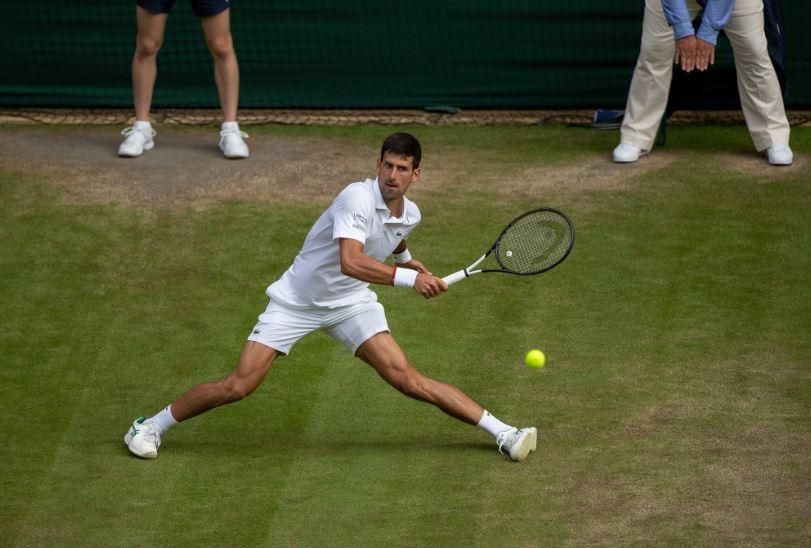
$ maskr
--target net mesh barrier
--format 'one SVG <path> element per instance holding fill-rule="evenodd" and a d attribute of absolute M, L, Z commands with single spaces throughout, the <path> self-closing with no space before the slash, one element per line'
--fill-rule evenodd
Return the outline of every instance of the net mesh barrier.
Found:
<path fill-rule="evenodd" d="M 230 20 L 241 72 L 240 107 L 245 108 L 351 108 L 421 108 L 441 112 L 451 108 L 517 109 L 623 108 L 639 45 L 644 1 L 623 0 L 515 0 L 508 2 L 461 0 L 390 2 L 318 0 L 233 0 Z M 3 77 L 0 81 L 0 107 L 132 107 L 130 67 L 135 41 L 135 4 L 129 1 L 90 0 L 79 2 L 30 0 L 0 3 L 0 17 L 6 24 L 0 39 Z M 178 0 L 168 20 L 165 39 L 158 59 L 159 71 L 152 105 L 157 108 L 218 108 L 211 58 L 199 23 L 187 0 Z M 788 51 L 789 108 L 811 108 L 811 2 L 782 0 Z M 717 52 L 717 66 L 732 67 L 732 56 L 728 41 L 722 39 Z"/>

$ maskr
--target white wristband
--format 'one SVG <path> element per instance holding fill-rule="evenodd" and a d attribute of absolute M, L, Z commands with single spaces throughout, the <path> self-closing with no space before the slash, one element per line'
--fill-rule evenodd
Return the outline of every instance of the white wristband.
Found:
<path fill-rule="evenodd" d="M 416 270 L 395 267 L 393 282 L 394 287 L 402 287 L 413 288 L 418 274 Z"/>
<path fill-rule="evenodd" d="M 399 253 L 392 253 L 392 256 L 395 263 L 400 264 L 406 263 L 412 260 L 412 257 L 407 247 L 403 252 Z"/>

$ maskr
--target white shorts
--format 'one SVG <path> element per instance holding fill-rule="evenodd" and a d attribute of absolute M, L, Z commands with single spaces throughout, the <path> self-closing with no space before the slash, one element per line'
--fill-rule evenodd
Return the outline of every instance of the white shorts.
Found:
<path fill-rule="evenodd" d="M 263 313 L 259 315 L 258 322 L 247 339 L 268 346 L 284 354 L 288 354 L 297 341 L 306 335 L 318 329 L 323 329 L 328 335 L 342 343 L 354 355 L 358 348 L 367 340 L 379 332 L 390 332 L 383 307 L 379 302 L 371 301 L 333 309 L 321 308 L 293 308 L 271 300 Z"/>

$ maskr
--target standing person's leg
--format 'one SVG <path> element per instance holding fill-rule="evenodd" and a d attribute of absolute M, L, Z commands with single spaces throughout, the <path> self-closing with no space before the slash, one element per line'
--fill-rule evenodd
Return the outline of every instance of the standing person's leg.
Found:
<path fill-rule="evenodd" d="M 237 364 L 225 378 L 218 382 L 198 384 L 154 416 L 148 419 L 140 418 L 135 421 L 125 437 L 125 442 L 133 454 L 145 458 L 156 458 L 162 435 L 169 428 L 180 422 L 198 415 L 219 406 L 241 400 L 253 392 L 263 381 L 279 351 L 261 343 L 249 340 L 244 347 Z"/>
<path fill-rule="evenodd" d="M 640 51 L 631 82 L 627 99 L 624 118 L 621 128 L 621 143 L 614 151 L 614 160 L 623 163 L 632 162 L 651 149 L 659 126 L 665 111 L 671 84 L 675 46 L 673 31 L 665 19 L 660 0 L 646 0 L 645 5 Z"/>
<path fill-rule="evenodd" d="M 155 133 L 151 126 L 150 119 L 150 114 L 153 92 L 157 74 L 157 56 L 163 41 L 168 13 L 154 13 L 136 5 L 136 20 L 137 26 L 136 45 L 131 68 L 134 107 L 136 120 L 134 125 L 123 132 L 125 139 L 119 147 L 119 156 L 132 157 L 140 156 L 145 150 L 151 150 L 154 146 L 153 138 Z"/>
<path fill-rule="evenodd" d="M 537 432 L 535 428 L 518 429 L 501 422 L 463 392 L 454 386 L 437 381 L 421 374 L 408 361 L 402 350 L 388 331 L 378 333 L 367 340 L 357 349 L 356 356 L 373 367 L 383 379 L 406 396 L 432 404 L 450 416 L 472 425 L 476 425 L 490 433 L 496 438 L 500 450 L 507 450 L 513 460 L 520 461 L 536 448 Z"/>
<path fill-rule="evenodd" d="M 201 16 L 201 22 L 207 46 L 212 56 L 214 67 L 215 80 L 223 114 L 223 124 L 221 130 L 220 148 L 227 158 L 245 158 L 249 156 L 249 151 L 244 139 L 248 136 L 240 131 L 237 121 L 237 115 L 239 95 L 239 71 L 237 58 L 230 29 L 230 9 L 226 9 L 213 15 Z"/>
<path fill-rule="evenodd" d="M 621 129 L 621 143 L 613 152 L 614 161 L 622 163 L 634 162 L 643 154 L 651 150 L 666 108 L 672 79 L 675 51 L 674 30 L 668 25 L 660 0 L 646 0 L 645 5 L 640 51 L 631 82 Z M 692 17 L 699 8 L 694 0 L 687 2 Z"/>
<path fill-rule="evenodd" d="M 137 5 L 136 10 L 137 31 L 136 46 L 132 64 L 132 76 L 133 94 L 136 120 L 149 121 L 153 92 L 157 74 L 157 57 L 163 41 L 169 13 L 152 13 Z"/>
<path fill-rule="evenodd" d="M 762 0 L 737 0 L 730 20 L 725 30 L 733 48 L 738 88 L 744 116 L 755 147 L 759 152 L 768 151 L 770 163 L 781 165 L 792 164 L 793 156 L 789 147 L 790 128 L 786 115 L 781 91 L 776 73 L 768 53 L 768 45 L 764 30 L 763 5 Z"/>
<path fill-rule="evenodd" d="M 215 80 L 219 96 L 225 122 L 233 122 L 237 120 L 237 115 L 239 91 L 239 69 L 230 28 L 230 8 L 213 15 L 201 17 L 201 23 L 207 46 L 212 56 L 214 67 Z"/>

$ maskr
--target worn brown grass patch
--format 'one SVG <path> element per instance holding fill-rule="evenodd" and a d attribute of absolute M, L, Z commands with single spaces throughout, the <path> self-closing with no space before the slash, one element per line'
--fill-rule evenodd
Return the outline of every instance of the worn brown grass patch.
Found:
<path fill-rule="evenodd" d="M 763 155 L 754 152 L 745 154 L 726 152 L 722 152 L 717 155 L 719 165 L 725 170 L 735 173 L 743 174 L 749 177 L 753 176 L 761 183 L 772 183 L 795 177 L 799 174 L 807 171 L 808 165 L 807 159 L 803 155 L 795 154 L 794 164 L 787 166 L 771 166 L 765 159 Z"/>
<path fill-rule="evenodd" d="M 326 203 L 348 183 L 374 176 L 378 143 L 356 145 L 347 140 L 312 137 L 258 134 L 249 140 L 252 155 L 248 160 L 227 161 L 217 149 L 217 128 L 158 128 L 157 146 L 140 158 L 124 159 L 115 155 L 120 138 L 117 132 L 97 127 L 34 128 L 22 127 L 5 133 L 10 137 L 0 153 L 3 166 L 19 171 L 40 173 L 64 191 L 65 199 L 79 203 L 115 203 L 138 208 L 198 208 L 222 201 L 285 201 Z M 434 150 L 423 164 L 423 179 L 412 189 L 415 198 L 449 190 L 472 191 L 492 195 L 496 198 L 517 197 L 532 200 L 552 192 L 611 191 L 630 188 L 639 175 L 666 167 L 675 159 L 671 153 L 663 152 L 644 157 L 637 164 L 621 165 L 612 162 L 608 153 L 586 157 L 575 165 L 535 167 L 500 165 L 495 170 L 482 170 L 472 154 Z M 461 171 L 446 166 L 470 166 Z"/>
<path fill-rule="evenodd" d="M 781 523 L 811 523 L 811 510 L 807 505 L 811 484 L 807 480 L 797 485 L 795 476 L 785 473 L 808 460 L 809 442 L 768 419 L 744 421 L 727 429 L 696 426 L 696 422 L 704 422 L 712 402 L 679 399 L 640 409 L 617 431 L 606 432 L 605 452 L 617 454 L 615 465 L 581 474 L 564 488 L 580 500 L 576 517 L 563 510 L 560 517 L 578 525 L 573 529 L 572 545 L 623 545 L 650 542 L 650 531 L 656 530 L 659 541 L 677 543 L 679 539 L 701 531 L 711 531 L 711 538 L 724 545 L 751 545 L 753 539 L 806 544 L 811 537 L 811 528 L 802 529 L 790 540 Z"/>

